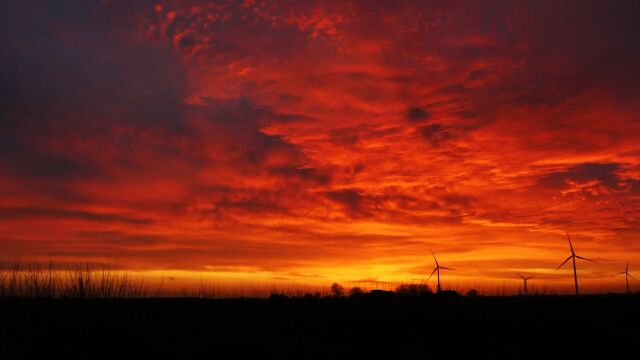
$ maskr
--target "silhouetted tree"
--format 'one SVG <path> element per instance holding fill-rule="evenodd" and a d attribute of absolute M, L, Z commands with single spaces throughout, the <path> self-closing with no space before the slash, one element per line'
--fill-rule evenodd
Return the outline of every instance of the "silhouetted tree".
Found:
<path fill-rule="evenodd" d="M 343 288 L 340 284 L 336 283 L 333 283 L 331 286 L 330 291 L 331 289 L 331 294 L 335 297 L 342 297 L 344 293 L 344 289 Z"/>
<path fill-rule="evenodd" d="M 466 296 L 470 297 L 474 297 L 479 295 L 477 290 L 473 289 L 471 289 L 467 291 Z"/>

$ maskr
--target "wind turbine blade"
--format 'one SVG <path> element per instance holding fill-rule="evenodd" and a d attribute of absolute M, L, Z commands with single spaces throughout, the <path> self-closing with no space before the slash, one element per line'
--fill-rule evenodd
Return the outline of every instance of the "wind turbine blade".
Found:
<path fill-rule="evenodd" d="M 438 262 L 434 253 L 433 250 L 431 250 L 434 260 L 436 264 L 437 267 L 438 265 L 439 267 Z"/>
<path fill-rule="evenodd" d="M 570 247 L 570 249 L 573 255 L 574 252 L 574 249 L 573 249 L 570 237 L 567 231 L 567 236 Z"/>
<path fill-rule="evenodd" d="M 588 261 L 595 263 L 597 263 L 596 261 L 586 258 L 579 256 L 576 255 L 576 259 L 577 258 Z"/>
<path fill-rule="evenodd" d="M 617 275 L 623 275 L 627 273 L 625 272 L 621 272 L 619 273 L 615 274 Z"/>
<path fill-rule="evenodd" d="M 438 269 L 438 267 L 436 267 L 430 275 L 427 280 L 428 282 L 434 274 Z"/>
<path fill-rule="evenodd" d="M 555 269 L 557 271 L 559 269 L 567 262 L 571 259 L 573 255 L 570 256 Z"/>
<path fill-rule="evenodd" d="M 635 280 L 635 279 L 632 275 L 627 273 L 627 275 L 631 278 Z"/>
<path fill-rule="evenodd" d="M 518 273 L 518 276 L 525 280 L 527 279 L 522 275 Z"/>
<path fill-rule="evenodd" d="M 445 267 L 440 267 L 440 269 L 450 270 L 454 270 L 456 269 Z"/>
<path fill-rule="evenodd" d="M 625 272 L 628 272 L 629 264 L 629 262 L 627 262 L 626 265 Z"/>

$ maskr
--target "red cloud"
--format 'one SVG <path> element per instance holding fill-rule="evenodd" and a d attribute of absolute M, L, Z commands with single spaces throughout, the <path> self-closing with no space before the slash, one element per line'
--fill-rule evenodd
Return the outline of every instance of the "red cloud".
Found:
<path fill-rule="evenodd" d="M 626 259 L 637 247 L 640 180 L 637 62 L 640 52 L 632 4 L 591 2 L 557 4 L 545 1 L 526 4 L 505 2 L 448 4 L 405 1 L 389 3 L 189 1 L 127 4 L 81 2 L 49 11 L 34 10 L 24 5 L 8 5 L 1 18 L 11 31 L 2 49 L 0 144 L 0 246 L 5 257 L 110 262 L 137 269 L 237 269 L 269 272 L 275 277 L 312 273 L 320 279 L 341 278 L 419 279 L 430 248 L 471 269 L 458 273 L 458 280 L 504 281 L 515 271 L 543 272 L 556 263 L 564 245 L 562 234 L 570 230 L 584 249 Z"/>

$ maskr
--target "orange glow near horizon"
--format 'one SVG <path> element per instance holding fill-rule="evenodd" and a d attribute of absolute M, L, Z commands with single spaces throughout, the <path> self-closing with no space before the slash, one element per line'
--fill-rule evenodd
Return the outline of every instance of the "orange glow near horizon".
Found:
<path fill-rule="evenodd" d="M 7 5 L 2 17 L 11 33 L 1 51 L 0 108 L 0 261 L 112 264 L 155 281 L 167 273 L 181 285 L 197 284 L 202 277 L 227 284 L 273 284 L 284 287 L 325 286 L 334 281 L 351 284 L 424 282 L 434 267 L 431 249 L 444 265 L 457 269 L 442 274 L 445 288 L 478 288 L 490 293 L 521 286 L 517 273 L 535 275 L 529 286 L 549 292 L 572 292 L 571 267 L 553 270 L 570 254 L 565 233 L 570 232 L 577 253 L 598 263 L 578 262 L 578 275 L 584 292 L 623 291 L 623 280 L 615 277 L 629 260 L 631 273 L 640 268 L 640 66 L 640 48 L 631 4 L 530 2 L 478 2 L 258 1 L 203 1 L 188 0 L 126 3 L 86 2 L 57 9 L 34 9 L 22 4 Z"/>

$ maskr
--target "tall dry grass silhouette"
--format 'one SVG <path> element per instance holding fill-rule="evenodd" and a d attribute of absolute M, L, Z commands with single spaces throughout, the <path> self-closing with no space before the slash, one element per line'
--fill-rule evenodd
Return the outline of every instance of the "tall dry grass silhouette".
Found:
<path fill-rule="evenodd" d="M 88 264 L 81 265 L 77 264 L 68 269 L 56 269 L 51 262 L 46 269 L 37 265 L 23 264 L 18 261 L 8 266 L 0 265 L 0 297 L 62 298 L 84 299 L 89 298 L 132 298 L 145 297 L 148 292 L 143 280 L 134 279 L 130 274 L 108 266 L 100 268 L 93 268 Z"/>

